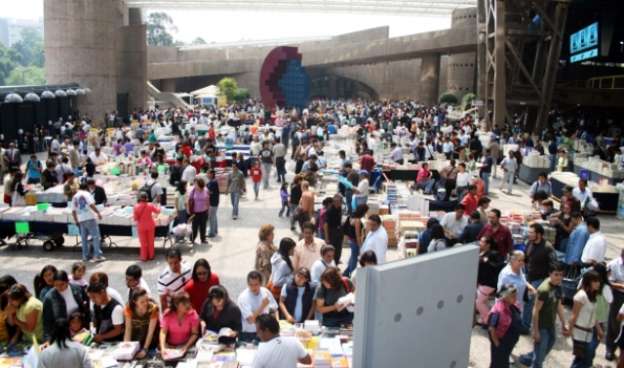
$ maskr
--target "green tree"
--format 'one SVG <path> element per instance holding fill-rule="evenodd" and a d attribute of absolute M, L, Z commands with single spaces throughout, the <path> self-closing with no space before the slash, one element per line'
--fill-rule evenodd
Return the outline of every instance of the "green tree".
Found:
<path fill-rule="evenodd" d="M 161 12 L 155 12 L 149 14 L 146 25 L 147 31 L 147 44 L 153 46 L 173 46 L 174 44 L 173 33 L 177 32 L 177 28 L 175 26 L 171 17 L 167 13 Z"/>
<path fill-rule="evenodd" d="M 233 98 L 234 101 L 237 102 L 242 102 L 245 100 L 250 98 L 250 94 L 247 88 L 237 88 L 234 93 Z"/>
<path fill-rule="evenodd" d="M 460 102 L 459 101 L 456 95 L 451 92 L 447 91 L 440 95 L 439 102 L 441 103 L 445 103 L 451 105 L 456 105 Z"/>
<path fill-rule="evenodd" d="M 11 72 L 16 66 L 16 65 L 11 54 L 14 54 L 13 50 L 11 50 L 5 47 L 0 43 L 0 85 L 4 85 L 7 78 Z"/>
<path fill-rule="evenodd" d="M 5 83 L 7 85 L 40 85 L 45 84 L 44 70 L 40 67 L 32 65 L 34 66 L 18 66 L 12 70 L 8 77 L 6 78 Z"/>
<path fill-rule="evenodd" d="M 201 37 L 196 37 L 192 42 L 191 44 L 194 45 L 204 45 L 208 43 Z"/>
<path fill-rule="evenodd" d="M 234 78 L 226 77 L 221 79 L 218 83 L 219 90 L 221 96 L 225 96 L 227 99 L 227 101 L 234 101 L 235 94 L 238 89 L 238 86 L 236 81 Z"/>
<path fill-rule="evenodd" d="M 464 110 L 467 110 L 471 108 L 472 102 L 476 99 L 476 95 L 473 93 L 468 93 L 464 95 L 462 99 L 462 106 Z"/>
<path fill-rule="evenodd" d="M 24 28 L 21 33 L 21 39 L 11 46 L 15 53 L 16 58 L 15 62 L 23 66 L 29 66 L 31 65 L 39 67 L 43 67 L 44 63 L 43 40 L 41 34 L 34 29 L 30 28 Z"/>

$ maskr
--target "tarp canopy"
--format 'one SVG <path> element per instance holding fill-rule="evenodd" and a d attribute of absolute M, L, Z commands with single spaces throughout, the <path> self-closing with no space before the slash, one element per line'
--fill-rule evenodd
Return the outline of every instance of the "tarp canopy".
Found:
<path fill-rule="evenodd" d="M 209 86 L 190 92 L 190 94 L 194 96 L 209 97 L 217 97 L 219 93 L 219 89 L 217 86 L 213 85 L 209 85 Z"/>

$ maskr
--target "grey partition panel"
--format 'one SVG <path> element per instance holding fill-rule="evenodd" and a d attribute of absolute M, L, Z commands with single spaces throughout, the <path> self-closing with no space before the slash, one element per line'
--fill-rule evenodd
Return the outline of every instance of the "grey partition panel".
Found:
<path fill-rule="evenodd" d="M 478 263 L 478 246 L 468 245 L 373 267 L 368 267 L 358 271 L 354 333 L 353 364 L 355 368 L 403 368 L 463 368 L 468 366 L 471 331 L 472 327 Z"/>

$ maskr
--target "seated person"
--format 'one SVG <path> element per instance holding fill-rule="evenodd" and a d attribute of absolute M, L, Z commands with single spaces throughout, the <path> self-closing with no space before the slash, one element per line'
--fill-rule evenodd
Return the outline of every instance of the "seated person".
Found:
<path fill-rule="evenodd" d="M 280 310 L 285 319 L 291 323 L 302 323 L 306 320 L 314 319 L 314 301 L 315 287 L 310 284 L 310 272 L 305 268 L 300 268 L 296 271 L 292 282 L 285 284 L 282 288 L 280 299 Z"/>
<path fill-rule="evenodd" d="M 141 348 L 135 357 L 141 359 L 145 357 L 150 349 L 156 347 L 157 338 L 153 338 L 158 334 L 159 320 L 159 309 L 155 302 L 149 299 L 149 295 L 145 289 L 138 287 L 131 292 L 129 301 L 124 310 L 125 320 L 125 324 L 124 341 L 139 341 Z"/>
<path fill-rule="evenodd" d="M 238 306 L 231 300 L 227 291 L 222 285 L 211 286 L 208 292 L 208 297 L 205 302 L 201 311 L 201 320 L 205 323 L 206 329 L 218 333 L 223 328 L 229 328 L 237 334 L 241 333 L 242 327 L 241 311 Z"/>
<path fill-rule="evenodd" d="M 339 327 L 343 325 L 351 324 L 353 319 L 353 314 L 346 309 L 346 306 L 338 302 L 339 299 L 345 296 L 354 289 L 351 282 L 342 278 L 338 269 L 334 267 L 332 267 L 325 270 L 321 277 L 321 282 L 315 292 L 316 309 L 323 315 L 322 325 L 328 327 Z"/>
<path fill-rule="evenodd" d="M 538 175 L 538 179 L 534 182 L 530 188 L 528 195 L 535 201 L 539 199 L 546 199 L 552 195 L 552 184 L 548 181 L 547 177 L 547 173 L 543 172 Z"/>
<path fill-rule="evenodd" d="M 266 288 L 262 286 L 262 275 L 257 271 L 251 271 L 247 276 L 247 282 L 248 288 L 241 293 L 238 298 L 238 305 L 240 309 L 242 317 L 242 331 L 240 337 L 243 341 L 252 341 L 256 338 L 256 330 L 255 321 L 257 317 L 263 314 L 274 314 L 277 319 L 278 306 L 270 291 Z"/>
<path fill-rule="evenodd" d="M 192 307 L 189 295 L 185 291 L 174 293 L 171 297 L 169 308 L 162 316 L 160 323 L 160 330 L 159 343 L 161 355 L 166 356 L 168 350 L 173 349 L 180 349 L 183 356 L 194 345 L 200 334 L 200 322 L 198 314 Z"/>
<path fill-rule="evenodd" d="M 540 210 L 540 214 L 542 219 L 544 220 L 548 220 L 551 216 L 557 212 L 554 207 L 552 200 L 548 199 L 541 201 Z"/>
<path fill-rule="evenodd" d="M 14 324 L 9 323 L 8 314 L 8 303 L 9 305 L 8 295 L 5 293 L 14 285 L 18 283 L 11 275 L 5 275 L 0 278 L 0 345 L 7 345 L 12 337 L 16 332 L 16 328 Z"/>
<path fill-rule="evenodd" d="M 8 324 L 17 327 L 16 332 L 10 341 L 10 345 L 14 345 L 21 340 L 29 343 L 33 341 L 33 337 L 42 342 L 43 332 L 43 317 L 42 319 L 43 304 L 38 299 L 31 295 L 25 286 L 21 284 L 14 284 L 6 292 L 8 299 L 8 304 L 5 310 L 8 316 Z"/>
<path fill-rule="evenodd" d="M 294 337 L 286 337 L 280 336 L 280 329 L 278 320 L 273 315 L 259 315 L 255 323 L 258 335 L 262 344 L 260 344 L 252 364 L 252 368 L 294 367 L 298 367 L 298 363 L 306 365 L 312 364 L 312 359 L 298 339 Z"/>
<path fill-rule="evenodd" d="M 123 306 L 119 302 L 108 295 L 106 286 L 102 283 L 91 283 L 87 289 L 87 293 L 93 304 L 93 321 L 96 333 L 93 340 L 98 343 L 106 342 L 119 341 L 123 340 L 124 318 Z"/>
<path fill-rule="evenodd" d="M 422 189 L 426 194 L 430 192 L 433 185 L 433 181 L 431 172 L 429 170 L 429 165 L 425 161 L 421 167 L 417 174 L 416 181 L 416 189 Z"/>

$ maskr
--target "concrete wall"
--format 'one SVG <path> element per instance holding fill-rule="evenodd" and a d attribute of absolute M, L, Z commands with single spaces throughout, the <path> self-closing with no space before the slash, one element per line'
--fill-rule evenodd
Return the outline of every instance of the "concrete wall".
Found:
<path fill-rule="evenodd" d="M 449 55 L 448 60 L 448 82 L 442 91 L 449 91 L 455 93 L 460 100 L 466 93 L 475 93 L 476 89 L 476 74 L 477 70 L 476 61 L 476 53 L 471 52 L 467 53 L 461 53 Z M 463 29 L 467 32 L 473 32 L 476 40 L 477 26 L 476 20 L 477 18 L 477 8 L 468 8 L 466 9 L 457 9 L 452 14 L 452 23 L 451 27 L 457 29 Z"/>
<path fill-rule="evenodd" d="M 147 69 L 147 63 L 145 37 L 145 26 L 140 24 L 140 17 L 135 12 L 131 18 L 124 0 L 45 0 L 44 5 L 44 46 L 46 57 L 45 67 L 46 81 L 51 84 L 57 84 L 75 82 L 92 90 L 91 94 L 79 100 L 78 110 L 91 116 L 97 123 L 103 121 L 104 114 L 117 109 L 117 93 L 129 93 L 129 109 L 144 107 L 146 96 L 145 92 Z M 129 24 L 129 17 L 134 20 Z"/>

